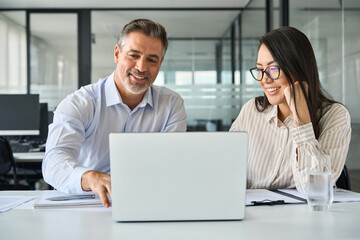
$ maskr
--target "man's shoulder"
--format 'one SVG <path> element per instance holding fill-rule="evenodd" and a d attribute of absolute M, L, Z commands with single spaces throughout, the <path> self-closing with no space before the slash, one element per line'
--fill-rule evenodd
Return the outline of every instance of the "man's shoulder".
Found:
<path fill-rule="evenodd" d="M 93 106 L 99 94 L 101 86 L 101 81 L 98 82 L 83 86 L 78 89 L 72 93 L 66 96 L 60 103 L 58 107 L 62 109 L 66 109 L 70 107 L 70 106 L 75 107 L 79 109 L 88 108 L 91 106 Z"/>
<path fill-rule="evenodd" d="M 166 87 L 162 86 L 152 85 L 151 87 L 153 94 L 154 97 L 160 99 L 165 97 L 166 98 L 171 98 L 182 99 L 179 93 L 176 92 Z"/>
<path fill-rule="evenodd" d="M 98 82 L 89 84 L 81 87 L 68 96 L 69 97 L 73 99 L 88 99 L 86 100 L 94 99 L 98 98 L 102 88 L 104 87 L 104 83 L 106 82 L 107 78 L 103 79 L 100 79 Z"/>

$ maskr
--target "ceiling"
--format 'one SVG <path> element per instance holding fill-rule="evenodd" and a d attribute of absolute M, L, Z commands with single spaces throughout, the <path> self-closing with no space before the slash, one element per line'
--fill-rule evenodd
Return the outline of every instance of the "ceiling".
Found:
<path fill-rule="evenodd" d="M 223 1 L 215 0 L 158 0 L 154 1 L 144 0 L 135 0 L 131 1 L 117 0 L 101 0 L 103 1 L 95 0 L 60 0 L 62 1 L 54 0 L 1 0 L 0 3 L 1 8 L 175 8 L 184 7 L 188 8 L 201 7 L 244 7 L 250 0 L 221 0 Z"/>

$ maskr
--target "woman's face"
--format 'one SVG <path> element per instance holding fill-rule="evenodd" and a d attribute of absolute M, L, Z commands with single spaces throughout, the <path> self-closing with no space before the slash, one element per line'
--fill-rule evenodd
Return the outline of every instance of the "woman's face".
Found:
<path fill-rule="evenodd" d="M 286 77 L 280 69 L 280 76 L 275 80 L 271 80 L 265 72 L 261 81 L 257 81 L 262 88 L 267 97 L 270 104 L 274 105 L 278 105 L 287 104 L 286 99 L 284 94 L 284 90 L 289 84 Z M 257 64 L 257 68 L 263 71 L 270 66 L 278 66 L 277 62 L 275 62 L 270 52 L 266 46 L 262 44 L 259 49 L 258 53 Z"/>

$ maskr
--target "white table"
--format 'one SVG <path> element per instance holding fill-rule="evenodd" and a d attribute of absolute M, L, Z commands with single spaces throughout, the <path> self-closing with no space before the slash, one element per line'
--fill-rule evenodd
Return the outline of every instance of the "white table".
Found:
<path fill-rule="evenodd" d="M 13 153 L 14 158 L 15 162 L 22 162 L 26 163 L 33 162 L 42 162 L 43 159 L 45 155 L 45 152 L 27 152 L 25 153 Z"/>
<path fill-rule="evenodd" d="M 333 205 L 331 212 L 311 212 L 306 204 L 295 204 L 271 206 L 258 206 L 246 207 L 246 218 L 242 221 L 185 222 L 125 223 L 113 222 L 111 212 L 96 208 L 92 211 L 61 209 L 42 210 L 26 209 L 14 209 L 8 212 L 0 214 L 0 239 L 8 240 L 17 239 L 35 240 L 62 239 L 82 239 L 86 240 L 135 239 L 148 240 L 154 239 L 158 240 L 165 239 L 183 240 L 188 239 L 204 240 L 243 239 L 360 239 L 360 201 L 351 203 L 338 203 Z M 21 194 L 25 192 L 3 192 L 0 195 Z M 26 195 L 36 195 L 40 192 L 28 191 Z"/>

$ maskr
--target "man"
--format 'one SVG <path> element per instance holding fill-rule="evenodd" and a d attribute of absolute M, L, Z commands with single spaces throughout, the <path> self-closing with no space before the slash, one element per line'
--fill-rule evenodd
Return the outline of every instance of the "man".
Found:
<path fill-rule="evenodd" d="M 160 24 L 144 19 L 138 19 L 127 24 L 121 32 L 119 41 L 114 50 L 114 61 L 116 65 L 115 71 L 108 77 L 96 83 L 83 87 L 65 98 L 59 105 L 54 113 L 54 121 L 49 127 L 49 133 L 42 168 L 45 181 L 57 189 L 67 193 L 79 193 L 90 190 L 99 195 L 104 206 L 109 208 L 110 204 L 107 194 L 111 197 L 109 146 L 109 132 L 149 132 L 186 131 L 186 115 L 182 98 L 176 93 L 166 88 L 152 85 L 155 80 L 166 52 L 168 44 L 165 30 Z M 138 149 L 141 151 L 141 144 Z"/>

